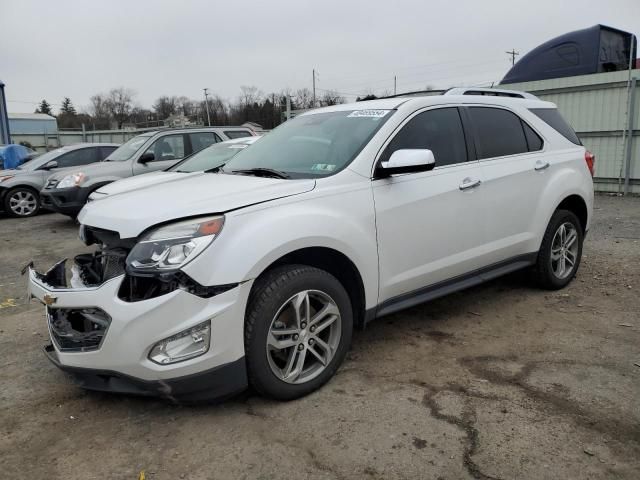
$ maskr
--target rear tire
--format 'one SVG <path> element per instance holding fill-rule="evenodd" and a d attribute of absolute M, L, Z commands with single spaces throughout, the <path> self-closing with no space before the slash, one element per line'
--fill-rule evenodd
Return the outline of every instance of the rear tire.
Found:
<path fill-rule="evenodd" d="M 257 280 L 250 297 L 245 320 L 245 348 L 249 383 L 259 393 L 278 400 L 289 400 L 301 397 L 319 388 L 333 376 L 345 358 L 351 342 L 353 326 L 353 317 L 350 298 L 341 283 L 328 272 L 306 265 L 288 265 L 276 268 Z"/>
<path fill-rule="evenodd" d="M 26 187 L 15 187 L 7 192 L 4 199 L 4 209 L 6 214 L 12 217 L 23 218 L 34 216 L 40 211 L 40 198 L 38 193 L 33 189 Z"/>
<path fill-rule="evenodd" d="M 533 272 L 534 279 L 540 287 L 551 290 L 555 290 L 563 288 L 570 283 L 579 268 L 583 246 L 584 234 L 579 220 L 573 212 L 566 210 L 556 210 L 551 218 L 544 235 Z"/>

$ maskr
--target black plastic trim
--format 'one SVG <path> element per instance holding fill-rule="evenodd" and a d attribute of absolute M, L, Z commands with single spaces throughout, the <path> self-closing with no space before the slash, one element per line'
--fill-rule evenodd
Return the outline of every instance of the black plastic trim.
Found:
<path fill-rule="evenodd" d="M 498 277 L 535 264 L 537 257 L 537 252 L 517 256 L 471 272 L 404 294 L 388 299 L 372 309 L 367 310 L 365 314 L 365 322 L 406 309 L 467 288 L 480 284 Z"/>
<path fill-rule="evenodd" d="M 52 344 L 44 346 L 44 352 L 48 359 L 57 367 L 71 376 L 72 380 L 80 387 L 89 390 L 123 394 L 160 397 L 175 403 L 198 403 L 220 401 L 233 396 L 245 390 L 248 386 L 245 358 L 243 357 L 235 361 L 207 370 L 194 374 L 170 379 L 151 381 L 141 379 L 110 370 L 91 369 L 62 365 Z"/>

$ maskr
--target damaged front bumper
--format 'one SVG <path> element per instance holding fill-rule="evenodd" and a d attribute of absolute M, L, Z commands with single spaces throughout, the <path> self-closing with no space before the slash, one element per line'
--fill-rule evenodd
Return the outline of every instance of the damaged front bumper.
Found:
<path fill-rule="evenodd" d="M 244 359 L 243 318 L 251 281 L 222 290 L 214 296 L 204 297 L 180 288 L 147 299 L 128 301 L 122 298 L 121 289 L 126 277 L 124 273 L 108 279 L 98 285 L 85 286 L 75 264 L 72 272 L 71 287 L 67 287 L 64 260 L 44 274 L 38 273 L 32 266 L 28 267 L 29 297 L 38 299 L 46 306 L 47 322 L 52 344 L 45 347 L 46 356 L 58 367 L 69 374 L 80 386 L 88 389 L 121 393 L 161 396 L 178 402 L 201 401 L 230 396 L 247 388 L 247 379 Z M 211 321 L 211 339 L 208 351 L 195 358 L 167 365 L 159 365 L 149 359 L 149 351 L 159 342 L 207 321 Z"/>

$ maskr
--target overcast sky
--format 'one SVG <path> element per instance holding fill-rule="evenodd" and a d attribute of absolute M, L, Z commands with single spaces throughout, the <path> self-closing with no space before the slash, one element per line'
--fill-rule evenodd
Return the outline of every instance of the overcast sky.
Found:
<path fill-rule="evenodd" d="M 522 53 L 559 34 L 601 23 L 638 34 L 640 23 L 640 0 L 460 0 L 372 1 L 330 0 L 250 1 L 151 0 L 67 1 L 0 0 L 0 78 L 5 82 L 9 112 L 32 112 L 43 97 L 54 105 L 54 112 L 64 96 L 69 96 L 78 108 L 86 107 L 92 95 L 121 85 L 135 90 L 137 103 L 148 108 L 159 95 L 182 95 L 201 99 L 203 86 L 229 100 L 238 96 L 240 85 L 253 85 L 266 93 L 312 86 L 312 68 L 318 71 L 318 89 L 333 89 L 348 95 L 393 90 L 393 77 L 397 74 L 398 92 L 421 89 L 428 85 L 442 87 L 484 84 L 500 80 L 511 64 L 505 51 L 513 48 Z"/>

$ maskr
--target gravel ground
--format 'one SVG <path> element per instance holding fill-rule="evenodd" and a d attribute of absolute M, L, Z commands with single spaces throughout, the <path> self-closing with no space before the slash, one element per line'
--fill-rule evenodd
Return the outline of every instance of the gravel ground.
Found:
<path fill-rule="evenodd" d="M 77 227 L 65 217 L 49 214 L 23 220 L 0 218 L 0 365 L 0 478 L 135 479 L 143 469 L 147 479 L 278 479 L 282 478 L 345 479 L 357 478 L 528 479 L 640 478 L 640 243 L 640 198 L 597 197 L 594 223 L 585 246 L 583 262 L 577 277 L 564 291 L 548 292 L 532 288 L 523 274 L 516 274 L 376 321 L 354 337 L 352 350 L 336 377 L 321 390 L 301 400 L 280 404 L 248 394 L 215 406 L 181 407 L 150 399 L 85 392 L 72 385 L 39 351 L 48 339 L 41 305 L 26 304 L 24 281 L 17 271 L 32 258 L 40 268 L 85 249 L 77 238 Z"/>

